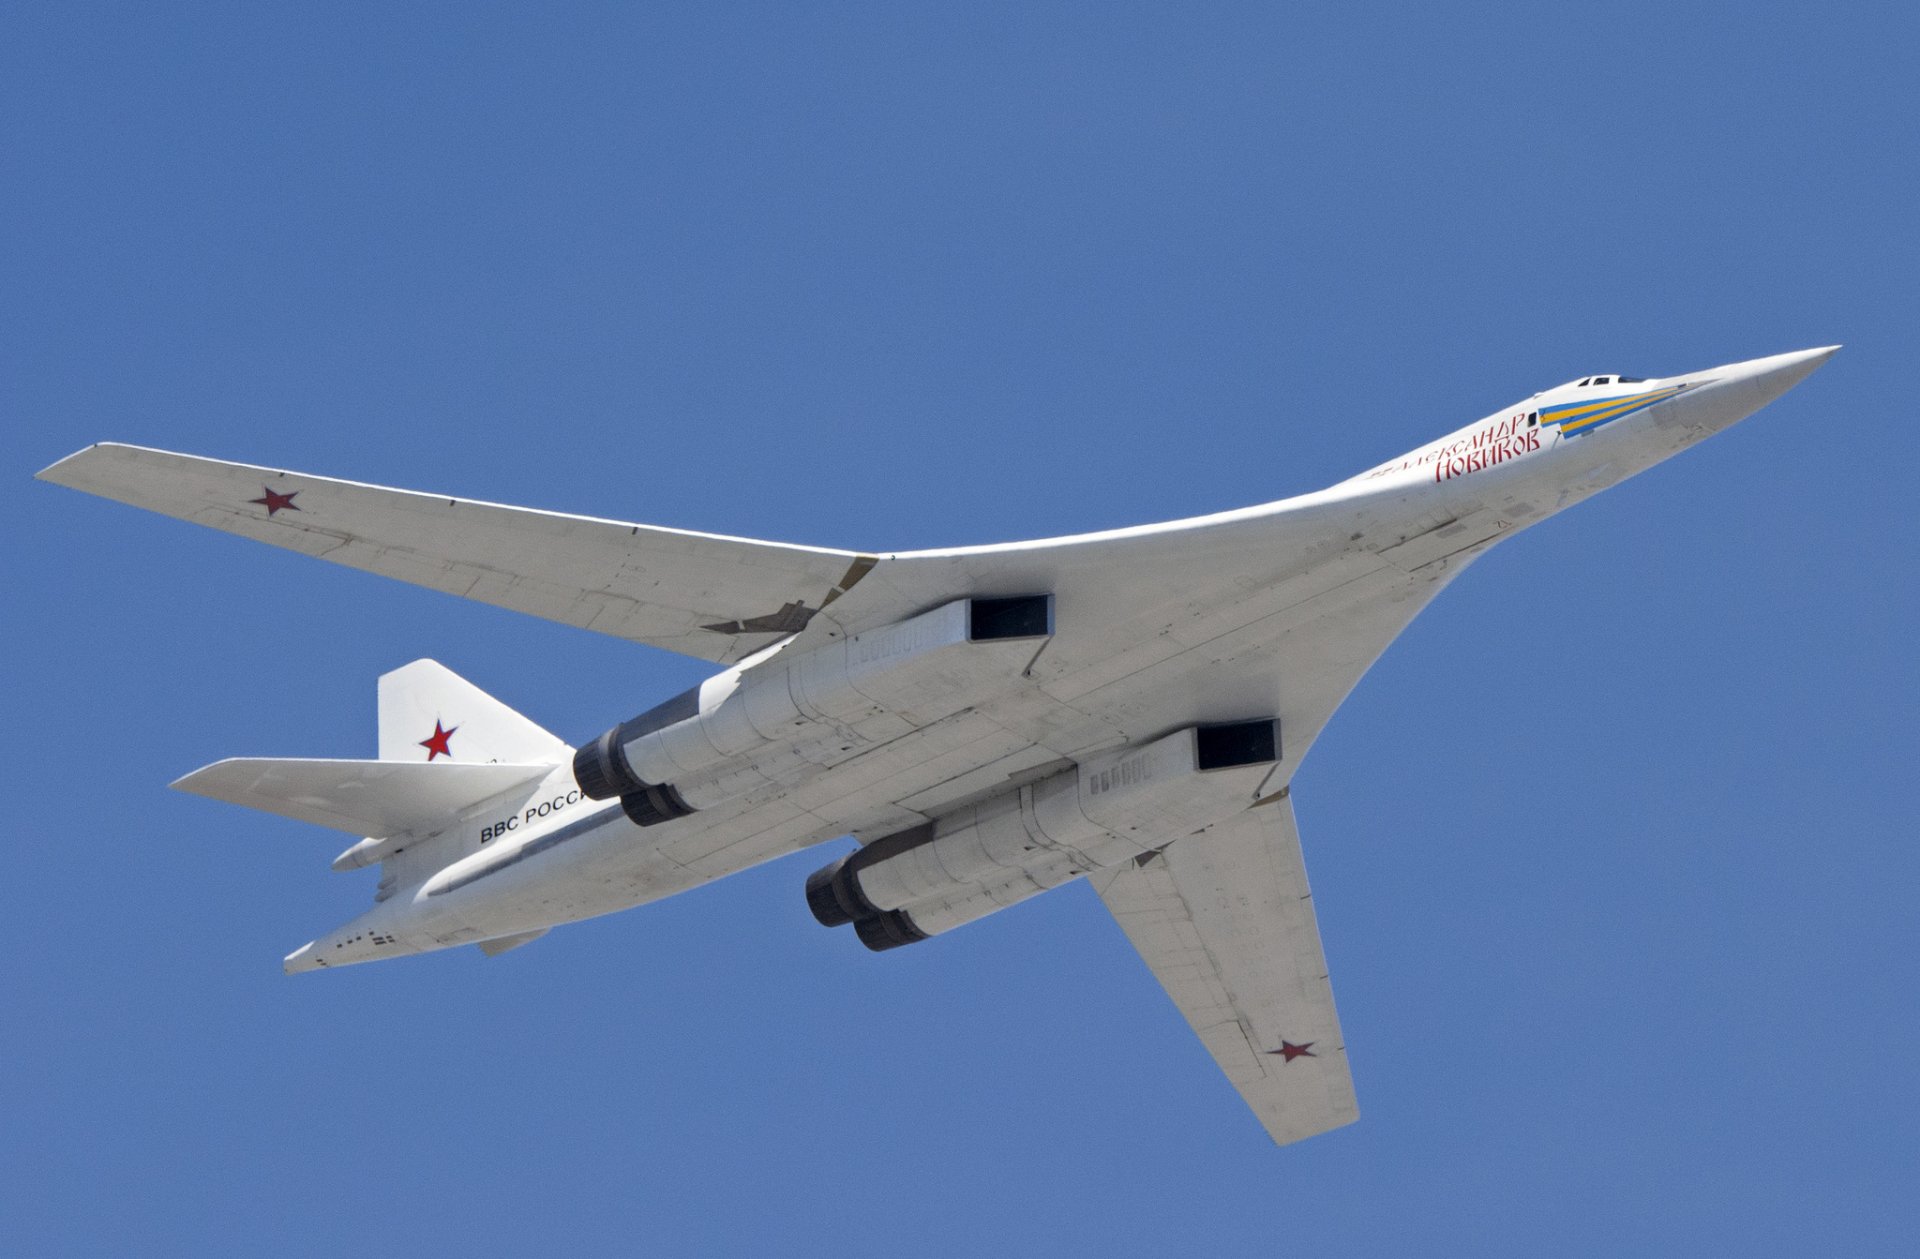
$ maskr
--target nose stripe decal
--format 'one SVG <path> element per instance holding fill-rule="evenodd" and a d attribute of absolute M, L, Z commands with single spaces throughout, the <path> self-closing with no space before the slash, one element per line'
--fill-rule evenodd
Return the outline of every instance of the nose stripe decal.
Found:
<path fill-rule="evenodd" d="M 1544 408 L 1539 412 L 1542 425 L 1558 425 L 1563 434 L 1583 432 L 1671 398 L 1688 389 L 1690 385 L 1682 384 L 1638 394 Z"/>

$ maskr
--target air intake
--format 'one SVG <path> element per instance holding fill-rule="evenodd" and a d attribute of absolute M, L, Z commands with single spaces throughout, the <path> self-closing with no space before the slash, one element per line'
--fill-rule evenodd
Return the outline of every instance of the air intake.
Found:
<path fill-rule="evenodd" d="M 969 626 L 969 640 L 976 642 L 1045 637 L 1053 633 L 1053 602 L 1051 594 L 995 598 L 975 598 L 970 601 Z"/>
<path fill-rule="evenodd" d="M 1196 768 L 1202 772 L 1277 761 L 1280 753 L 1279 722 L 1273 719 L 1198 727 L 1195 732 Z"/>

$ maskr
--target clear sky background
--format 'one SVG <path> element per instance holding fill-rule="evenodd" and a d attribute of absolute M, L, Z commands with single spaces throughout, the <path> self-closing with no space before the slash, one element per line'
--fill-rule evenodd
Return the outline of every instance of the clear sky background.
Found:
<path fill-rule="evenodd" d="M 1912 16 L 1896 4 L 1664 4 L 1461 6 L 7 5 L 0 31 L 0 526 L 5 532 L 6 867 L 0 890 L 0 1249 L 12 1253 L 1314 1254 L 1908 1253 L 1920 1221 L 1920 855 L 1916 854 L 1914 431 L 1920 130 Z M 872 550 L 997 541 L 1179 517 L 1279 498 L 1341 479 L 1549 385 L 1597 371 L 1660 375 L 1837 341 L 1848 349 L 1758 418 L 1496 550 L 1422 616 L 1361 685 L 1299 774 L 1295 795 L 1363 1115 L 1353 1128 L 1273 1149 L 1084 885 L 884 957 L 810 920 L 800 885 L 835 845 L 488 960 L 472 950 L 288 979 L 279 958 L 367 905 L 375 876 L 327 871 L 342 836 L 166 791 L 170 779 L 224 755 L 372 755 L 375 676 L 429 654 L 576 742 L 697 680 L 700 663 L 376 579 L 30 481 L 32 471 L 105 438 L 448 493 L 712 531 Z"/>

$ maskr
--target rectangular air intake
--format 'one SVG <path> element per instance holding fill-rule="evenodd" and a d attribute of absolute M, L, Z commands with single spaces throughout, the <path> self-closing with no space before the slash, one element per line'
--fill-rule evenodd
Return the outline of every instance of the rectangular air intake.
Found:
<path fill-rule="evenodd" d="M 1197 770 L 1206 771 L 1273 762 L 1278 759 L 1280 751 L 1279 723 L 1277 719 L 1261 720 L 1200 727 L 1195 730 Z"/>
<path fill-rule="evenodd" d="M 1027 596 L 988 598 L 976 598 L 970 601 L 969 639 L 974 642 L 1047 637 L 1053 633 L 1052 595 L 1033 595 Z"/>

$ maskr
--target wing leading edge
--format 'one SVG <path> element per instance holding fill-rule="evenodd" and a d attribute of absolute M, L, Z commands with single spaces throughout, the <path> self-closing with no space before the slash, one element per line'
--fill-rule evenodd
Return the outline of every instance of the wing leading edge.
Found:
<path fill-rule="evenodd" d="M 1329 984 L 1290 799 L 1282 798 L 1179 841 L 1132 864 L 1092 876 L 1099 894 L 1149 967 L 1275 1142 L 1286 1144 L 1353 1122 L 1358 1116 L 1348 1062 Z"/>
<path fill-rule="evenodd" d="M 472 501 L 105 442 L 75 453 L 39 473 L 41 479 L 370 572 L 517 611 L 720 663 L 732 663 L 805 627 L 813 616 L 868 574 L 878 558 L 857 553 L 743 539 Z"/>

